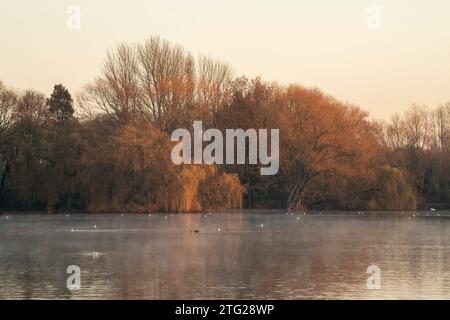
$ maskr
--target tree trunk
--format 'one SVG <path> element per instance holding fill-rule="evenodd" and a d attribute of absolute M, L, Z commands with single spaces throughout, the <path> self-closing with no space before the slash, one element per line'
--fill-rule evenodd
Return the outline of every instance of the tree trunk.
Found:
<path fill-rule="evenodd" d="M 2 199 L 4 187 L 6 179 L 6 177 L 10 169 L 10 164 L 6 162 L 5 169 L 3 172 L 0 183 L 0 204 L 2 203 Z"/>

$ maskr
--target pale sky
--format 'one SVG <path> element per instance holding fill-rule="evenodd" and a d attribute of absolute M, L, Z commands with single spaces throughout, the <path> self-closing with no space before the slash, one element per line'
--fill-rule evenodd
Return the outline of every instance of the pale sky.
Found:
<path fill-rule="evenodd" d="M 74 94 L 98 74 L 107 49 L 122 41 L 142 42 L 151 35 L 158 35 L 174 43 L 180 44 L 195 55 L 204 54 L 227 61 L 234 67 L 236 74 L 252 77 L 259 75 L 266 80 L 286 84 L 294 82 L 307 86 L 316 86 L 342 100 L 359 105 L 377 118 L 389 118 L 393 113 L 405 110 L 413 103 L 435 106 L 450 101 L 450 0 L 239 0 L 112 0 L 0 0 L 0 79 L 8 85 L 18 89 L 35 88 L 47 94 L 51 94 L 53 83 L 63 83 Z M 71 4 L 81 7 L 81 30 L 69 30 L 66 25 L 69 15 L 66 11 Z M 381 30 L 373 30 L 367 27 L 368 7 L 377 4 L 381 10 Z"/>

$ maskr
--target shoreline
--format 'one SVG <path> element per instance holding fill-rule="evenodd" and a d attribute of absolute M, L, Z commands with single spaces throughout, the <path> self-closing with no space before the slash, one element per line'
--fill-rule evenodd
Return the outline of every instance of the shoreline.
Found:
<path fill-rule="evenodd" d="M 26 211 L 8 210 L 0 209 L 0 216 L 39 215 L 57 216 L 68 215 L 93 215 L 97 216 L 106 215 L 118 215 L 122 216 L 129 215 L 200 215 L 242 214 L 247 214 L 245 215 L 259 214 L 300 215 L 325 215 L 329 216 L 332 215 L 336 216 L 341 215 L 359 215 L 363 216 L 376 215 L 406 215 L 413 214 L 419 216 L 427 216 L 421 214 L 428 213 L 426 214 L 450 211 L 450 209 L 440 209 L 432 210 L 428 209 L 406 210 L 387 210 L 373 211 L 337 210 L 297 210 L 289 212 L 287 210 L 264 208 L 262 209 L 231 209 L 212 211 L 173 212 L 99 212 L 95 213 L 83 211 L 65 211 L 50 213 L 43 210 Z"/>

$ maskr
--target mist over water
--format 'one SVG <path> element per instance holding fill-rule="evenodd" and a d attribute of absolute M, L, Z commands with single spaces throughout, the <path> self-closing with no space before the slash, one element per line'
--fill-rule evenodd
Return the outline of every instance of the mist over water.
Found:
<path fill-rule="evenodd" d="M 153 214 L 49 215 L 31 214 L 0 216 L 0 299 L 24 298 L 29 299 L 112 299 L 312 299 L 379 298 L 396 299 L 429 298 L 450 299 L 450 212 L 419 212 L 415 218 L 412 213 L 390 213 L 364 214 L 335 212 L 287 215 L 283 212 L 262 210 L 247 211 L 229 211 L 210 215 L 200 214 Z M 81 269 L 81 289 L 73 291 L 66 289 L 67 270 L 68 265 L 78 265 Z M 366 270 L 372 264 L 381 268 L 381 290 L 368 290 Z"/>

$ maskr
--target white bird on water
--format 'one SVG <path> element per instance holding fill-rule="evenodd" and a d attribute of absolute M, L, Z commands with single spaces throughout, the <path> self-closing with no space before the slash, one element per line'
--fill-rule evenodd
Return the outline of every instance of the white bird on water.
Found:
<path fill-rule="evenodd" d="M 263 228 L 264 228 L 264 224 L 260 224 L 260 227 Z"/>
<path fill-rule="evenodd" d="M 430 211 L 436 211 L 436 209 L 435 208 L 431 208 Z"/>

